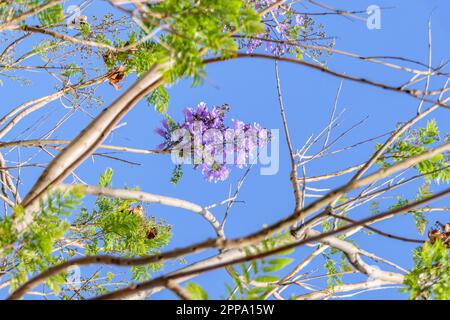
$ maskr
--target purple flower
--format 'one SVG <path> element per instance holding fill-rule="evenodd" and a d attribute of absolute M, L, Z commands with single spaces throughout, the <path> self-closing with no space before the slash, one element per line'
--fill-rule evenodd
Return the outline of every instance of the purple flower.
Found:
<path fill-rule="evenodd" d="M 170 129 L 169 130 L 168 120 L 166 119 L 165 118 L 162 122 L 163 127 L 167 130 L 165 131 L 169 131 Z"/>
<path fill-rule="evenodd" d="M 298 32 L 300 28 L 304 29 L 308 22 L 306 15 L 297 13 L 293 7 L 289 6 L 278 6 L 272 9 L 270 13 L 266 12 L 262 17 L 265 27 L 263 31 L 257 37 L 257 39 L 253 38 L 241 41 L 241 48 L 249 53 L 253 53 L 258 48 L 265 44 L 265 51 L 270 53 L 275 56 L 279 56 L 294 53 L 293 47 L 300 48 L 293 43 L 300 41 L 309 41 L 307 36 L 302 32 Z M 249 0 L 257 11 L 261 12 L 273 5 L 278 0 Z"/>
<path fill-rule="evenodd" d="M 211 165 L 203 162 L 202 167 L 202 172 L 205 177 L 206 180 L 210 182 L 225 181 L 228 177 L 230 173 L 229 169 L 223 164 L 220 164 L 214 163 Z"/>
<path fill-rule="evenodd" d="M 262 45 L 262 40 L 258 39 L 250 39 L 247 44 L 247 53 L 253 53 L 256 49 Z"/>
<path fill-rule="evenodd" d="M 166 135 L 166 131 L 164 131 L 164 130 L 160 128 L 157 128 L 153 131 L 156 131 L 154 132 L 163 137 L 167 136 Z"/>
<path fill-rule="evenodd" d="M 165 150 L 167 146 L 166 147 L 166 143 L 162 143 L 156 146 L 157 150 Z"/>
<path fill-rule="evenodd" d="M 170 142 L 170 131 L 167 118 L 162 121 L 162 124 L 163 128 L 156 128 L 154 131 L 155 133 L 159 135 L 165 139 L 164 143 L 159 144 L 156 148 L 159 150 L 163 150 L 167 148 L 169 146 Z"/>
<path fill-rule="evenodd" d="M 194 117 L 193 116 L 193 112 L 192 108 L 185 108 L 183 111 L 185 117 L 185 121 L 188 122 L 189 122 L 193 121 Z"/>
<path fill-rule="evenodd" d="M 298 14 L 295 17 L 295 24 L 298 26 L 302 26 L 304 23 L 304 17 L 302 15 Z"/>
<path fill-rule="evenodd" d="M 158 150 L 171 149 L 190 151 L 183 153 L 182 157 L 186 159 L 192 159 L 194 170 L 201 166 L 201 170 L 206 180 L 215 182 L 226 180 L 230 173 L 229 164 L 242 168 L 246 165 L 250 154 L 254 153 L 257 148 L 265 145 L 269 141 L 259 139 L 259 134 L 263 129 L 258 123 L 248 124 L 238 120 L 232 119 L 233 124 L 232 128 L 226 126 L 224 120 L 229 108 L 227 104 L 220 107 L 214 107 L 210 111 L 204 102 L 200 102 L 196 108 L 187 108 L 183 110 L 184 116 L 184 122 L 180 124 L 171 124 L 166 120 L 163 121 L 162 128 L 158 128 L 154 131 L 165 139 L 164 143 L 158 145 Z M 187 129 L 192 135 L 175 146 L 173 142 L 170 137 L 175 134 L 175 129 Z"/>
<path fill-rule="evenodd" d="M 278 23 L 275 29 L 279 33 L 281 37 L 284 37 L 286 34 L 287 30 L 287 26 L 285 24 L 279 23 Z"/>
<path fill-rule="evenodd" d="M 197 109 L 195 113 L 199 119 L 206 118 L 209 116 L 208 108 L 207 107 L 205 102 L 200 102 L 197 107 Z"/>
<path fill-rule="evenodd" d="M 244 130 L 245 126 L 245 124 L 241 121 L 233 119 L 232 120 L 233 124 L 234 122 L 234 128 L 237 132 L 238 131 Z"/>

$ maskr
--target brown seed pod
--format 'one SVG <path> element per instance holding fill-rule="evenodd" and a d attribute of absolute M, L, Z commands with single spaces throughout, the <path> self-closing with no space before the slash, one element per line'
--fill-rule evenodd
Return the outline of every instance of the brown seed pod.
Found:
<path fill-rule="evenodd" d="M 120 90 L 121 88 L 121 87 L 117 85 L 120 81 L 122 81 L 125 76 L 125 67 L 123 66 L 119 66 L 116 70 L 112 71 L 108 77 L 109 82 L 116 90 Z"/>
<path fill-rule="evenodd" d="M 435 243 L 436 240 L 439 239 L 443 240 L 445 237 L 445 236 L 441 231 L 436 229 L 433 229 L 429 231 L 428 235 L 429 239 L 432 244 Z"/>
<path fill-rule="evenodd" d="M 443 228 L 444 231 L 446 236 L 449 237 L 450 237 L 450 223 L 446 223 Z"/>
<path fill-rule="evenodd" d="M 130 211 L 134 214 L 135 214 L 141 217 L 144 217 L 144 209 L 141 205 L 137 205 L 136 207 L 131 209 Z"/>
<path fill-rule="evenodd" d="M 138 50 L 138 48 L 136 46 L 136 45 L 132 47 L 127 50 L 126 51 L 132 54 L 135 54 Z M 124 48 L 126 48 L 130 46 L 131 46 L 130 42 L 128 41 L 124 44 Z"/>
<path fill-rule="evenodd" d="M 158 234 L 158 229 L 156 227 L 152 227 L 147 231 L 146 236 L 146 238 L 150 240 L 154 239 Z"/>

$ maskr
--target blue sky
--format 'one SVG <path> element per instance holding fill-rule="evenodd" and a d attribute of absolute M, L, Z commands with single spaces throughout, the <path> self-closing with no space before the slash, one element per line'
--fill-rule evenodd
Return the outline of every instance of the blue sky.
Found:
<path fill-rule="evenodd" d="M 326 16 L 317 19 L 324 24 L 327 35 L 336 37 L 336 48 L 366 56 L 400 56 L 427 62 L 427 19 L 432 16 L 434 66 L 449 57 L 450 45 L 448 36 L 450 4 L 447 0 L 383 1 L 358 1 L 345 2 L 345 7 L 340 7 L 343 1 L 327 1 L 329 5 L 343 9 L 365 10 L 371 4 L 393 8 L 382 11 L 382 29 L 370 31 L 363 22 L 350 20 L 339 16 Z M 257 122 L 267 128 L 282 128 L 274 76 L 274 63 L 270 61 L 244 59 L 207 66 L 207 78 L 201 87 L 191 88 L 191 81 L 181 81 L 169 89 L 170 97 L 169 114 L 175 119 L 181 119 L 183 109 L 204 101 L 210 106 L 228 103 L 231 107 L 229 122 L 234 118 L 247 122 Z M 169 183 L 173 167 L 169 156 L 155 156 L 123 155 L 127 160 L 139 162 L 141 166 L 131 166 L 101 158 L 87 161 L 75 171 L 86 183 L 95 184 L 100 173 L 109 166 L 115 169 L 113 185 L 117 187 L 136 186 L 147 192 L 181 198 L 203 205 L 209 205 L 227 198 L 230 185 L 233 189 L 245 170 L 233 169 L 230 179 L 221 183 L 207 183 L 199 172 L 186 167 L 182 181 L 176 186 Z M 280 63 L 280 74 L 287 119 L 294 148 L 300 148 L 312 133 L 317 134 L 327 125 L 340 80 L 336 78 L 296 65 Z M 250 172 L 238 199 L 245 202 L 234 204 L 225 230 L 228 238 L 246 235 L 291 214 L 294 205 L 291 185 L 289 180 L 290 168 L 289 154 L 281 130 L 280 169 L 277 175 L 261 177 L 258 166 Z M 368 116 L 368 120 L 338 144 L 336 148 L 348 146 L 367 138 L 383 134 L 393 129 L 398 122 L 407 120 L 414 116 L 418 102 L 412 98 L 364 85 L 344 81 L 337 111 L 346 110 L 342 117 L 342 123 L 333 137 Z M 127 124 L 116 131 L 105 141 L 109 144 L 151 149 L 162 141 L 153 131 L 163 118 L 142 100 L 122 121 Z M 173 226 L 173 240 L 166 249 L 182 246 L 215 236 L 211 228 L 199 217 L 189 212 L 155 205 L 146 207 L 148 213 L 165 220 Z M 396 85 L 406 81 L 405 73 L 339 56 L 333 55 L 326 60 L 329 67 L 338 71 Z M 14 82 L 3 79 L 5 83 L 0 90 L 3 111 L 28 100 L 53 91 L 53 79 L 37 73 L 31 77 L 37 81 L 30 86 L 21 86 Z M 374 235 L 352 237 L 364 249 L 392 260 L 408 269 L 412 266 L 411 251 L 415 246 L 384 239 Z M 374 150 L 374 144 L 367 144 L 357 149 L 314 162 L 307 169 L 308 175 L 317 175 L 345 168 L 365 161 Z M 8 141 L 14 139 L 41 117 L 51 116 L 52 120 L 33 133 L 33 138 L 66 112 L 58 101 L 40 111 L 30 120 L 25 121 L 7 136 Z M 224 271 L 213 271 L 196 279 L 214 299 L 226 295 L 224 283 L 231 281 Z M 417 238 L 412 217 L 400 217 L 378 225 L 383 230 Z M 85 114 L 77 113 L 55 133 L 54 138 L 73 138 L 90 120 Z M 395 299 L 407 297 L 396 289 L 370 292 L 357 296 L 366 299 Z M 21 190 L 24 194 L 39 175 L 40 169 L 23 169 Z M 449 132 L 450 123 L 448 114 L 440 109 L 431 116 L 437 120 L 442 132 Z M 98 88 L 107 105 L 119 95 L 111 86 L 105 84 Z M 96 1 L 85 13 L 99 15 L 109 9 L 102 1 Z M 315 187 L 334 188 L 345 182 L 345 177 L 325 184 L 316 184 Z M 353 211 L 353 218 L 362 218 L 370 213 L 366 206 Z M 295 252 L 295 258 L 304 257 L 312 248 L 302 247 Z M 166 272 L 181 267 L 177 261 L 166 264 Z M 175 297 L 169 292 L 165 291 L 153 296 L 159 299 Z M 411 187 L 399 191 L 401 195 L 410 196 L 417 190 Z M 225 206 L 213 210 L 220 220 L 223 216 Z M 190 263 L 213 252 L 186 258 Z M 8 160 L 18 159 L 17 149 L 7 155 Z M 319 259 L 307 271 L 321 267 L 323 260 Z M 21 159 L 34 152 L 20 149 Z M 443 215 L 434 214 L 429 221 L 443 219 Z M 449 199 L 442 199 L 437 204 L 449 206 Z M 94 108 L 88 111 L 95 116 L 102 108 Z M 49 159 L 46 154 L 32 160 Z M 128 78 L 124 84 L 125 88 L 133 82 Z M 287 290 L 286 298 L 296 290 Z M 363 278 L 347 277 L 349 281 Z"/>

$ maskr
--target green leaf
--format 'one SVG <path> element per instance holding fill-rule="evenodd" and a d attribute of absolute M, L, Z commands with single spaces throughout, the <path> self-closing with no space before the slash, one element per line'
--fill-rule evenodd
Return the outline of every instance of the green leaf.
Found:
<path fill-rule="evenodd" d="M 255 279 L 257 282 L 270 283 L 275 282 L 279 280 L 279 276 L 263 275 L 255 278 Z"/>
<path fill-rule="evenodd" d="M 100 176 L 99 181 L 99 187 L 108 187 L 110 186 L 113 174 L 113 169 L 111 168 L 107 168 L 105 172 Z"/>
<path fill-rule="evenodd" d="M 199 284 L 191 282 L 186 285 L 186 290 L 189 294 L 193 300 L 208 300 L 208 295 L 205 291 Z"/>
<path fill-rule="evenodd" d="M 176 165 L 174 168 L 170 182 L 175 185 L 176 185 L 181 181 L 181 177 L 182 179 L 184 172 L 183 174 L 182 166 L 180 165 Z"/>
<path fill-rule="evenodd" d="M 41 24 L 48 27 L 49 26 L 56 24 L 64 19 L 64 15 L 62 5 L 61 7 L 60 3 L 38 13 L 38 19 Z"/>
<path fill-rule="evenodd" d="M 106 278 L 107 281 L 112 281 L 114 277 L 114 273 L 110 272 L 108 272 Z"/>
<path fill-rule="evenodd" d="M 156 111 L 157 111 L 162 114 L 168 113 L 167 112 L 168 108 L 169 96 L 167 92 L 163 86 L 159 86 L 159 87 L 152 91 L 152 92 L 147 99 L 148 104 L 154 106 Z"/>
<path fill-rule="evenodd" d="M 291 263 L 292 263 L 293 259 L 291 258 L 277 258 L 269 261 L 268 262 L 269 266 L 264 267 L 263 270 L 265 272 L 269 272 L 278 271 L 282 269 Z"/>
<path fill-rule="evenodd" d="M 422 247 L 418 247 L 414 252 L 414 260 L 415 266 L 405 277 L 404 283 L 406 287 L 402 291 L 410 292 L 410 299 L 422 299 L 427 300 L 431 299 L 438 300 L 450 300 L 450 265 L 449 252 L 446 246 L 439 239 L 433 244 L 426 242 Z"/>

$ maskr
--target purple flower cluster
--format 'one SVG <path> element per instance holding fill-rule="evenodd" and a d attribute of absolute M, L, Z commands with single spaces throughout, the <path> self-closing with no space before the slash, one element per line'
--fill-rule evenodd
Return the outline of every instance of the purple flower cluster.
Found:
<path fill-rule="evenodd" d="M 233 127 L 225 126 L 224 120 L 230 106 L 215 107 L 209 110 L 205 103 L 201 102 L 196 108 L 187 108 L 183 111 L 185 120 L 181 123 L 176 123 L 171 120 L 163 120 L 162 127 L 155 130 L 165 141 L 157 147 L 161 150 L 171 150 L 186 163 L 193 163 L 195 169 L 200 168 L 207 181 L 223 181 L 227 179 L 230 173 L 229 164 L 241 168 L 245 167 L 260 147 L 266 146 L 270 138 L 269 132 L 258 124 L 247 124 L 241 121 L 232 119 Z"/>
<path fill-rule="evenodd" d="M 162 122 L 162 128 L 156 128 L 155 131 L 157 134 L 164 138 L 164 142 L 160 144 L 156 147 L 159 150 L 164 150 L 169 149 L 172 143 L 171 140 L 171 131 L 169 127 L 168 120 L 169 119 L 164 119 Z"/>
<path fill-rule="evenodd" d="M 264 31 L 262 34 L 255 36 L 246 42 L 247 53 L 252 53 L 266 42 L 266 48 L 265 50 L 277 56 L 280 56 L 289 52 L 291 44 L 296 42 L 301 29 L 305 27 L 307 20 L 303 15 L 295 13 L 294 9 L 291 7 L 287 9 L 277 8 L 270 14 L 263 16 L 266 26 Z M 254 6 L 257 11 L 261 11 L 275 2 L 277 0 L 252 0 Z M 274 15 L 276 19 L 273 18 Z"/>

